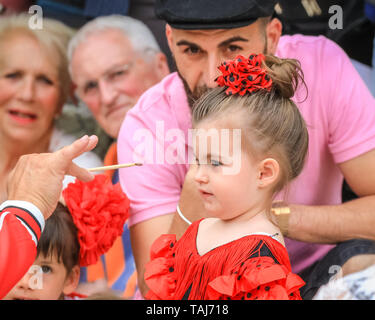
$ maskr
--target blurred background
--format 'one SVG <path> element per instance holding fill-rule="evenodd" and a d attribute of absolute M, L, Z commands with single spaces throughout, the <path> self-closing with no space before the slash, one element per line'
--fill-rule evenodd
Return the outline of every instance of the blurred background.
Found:
<path fill-rule="evenodd" d="M 375 63 L 374 55 L 375 0 L 279 0 L 275 14 L 283 22 L 283 34 L 323 35 L 334 41 L 341 46 L 352 60 L 354 65 L 374 95 L 375 95 L 375 74 L 372 69 Z M 57 19 L 62 21 L 71 27 L 78 28 L 93 18 L 104 15 L 117 14 L 129 15 L 144 22 L 153 32 L 161 48 L 167 56 L 170 69 L 175 72 L 174 63 L 165 38 L 165 23 L 157 18 L 154 13 L 154 0 L 8 0 L 0 0 L 0 16 L 20 12 L 28 12 L 31 5 L 40 5 L 43 10 L 43 16 Z M 64 125 L 69 121 L 71 132 L 78 135 L 83 131 L 97 134 L 102 138 L 97 152 L 100 156 L 111 142 L 109 138 L 98 128 L 84 109 L 80 109 L 80 117 L 74 116 L 74 122 L 71 118 L 71 113 L 77 113 L 77 109 L 71 105 L 63 108 L 67 118 Z M 343 201 L 357 197 L 344 182 L 343 191 Z M 337 5 L 342 11 L 335 9 Z"/>

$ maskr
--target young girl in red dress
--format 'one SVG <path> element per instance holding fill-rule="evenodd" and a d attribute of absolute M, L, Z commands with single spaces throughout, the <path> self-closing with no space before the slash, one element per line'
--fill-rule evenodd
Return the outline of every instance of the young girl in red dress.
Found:
<path fill-rule="evenodd" d="M 223 74 L 215 80 L 220 85 L 200 98 L 193 109 L 193 121 L 196 162 L 189 170 L 194 170 L 196 186 L 202 198 L 208 218 L 195 221 L 177 242 L 175 235 L 163 235 L 156 240 L 151 249 L 151 259 L 146 268 L 145 279 L 149 289 L 146 299 L 161 299 L 301 299 L 299 289 L 305 284 L 300 277 L 293 274 L 281 231 L 272 213 L 272 203 L 275 195 L 301 172 L 308 147 L 308 134 L 303 118 L 291 98 L 303 77 L 298 61 L 260 54 L 247 57 L 239 56 L 234 60 L 224 62 L 219 68 Z"/>

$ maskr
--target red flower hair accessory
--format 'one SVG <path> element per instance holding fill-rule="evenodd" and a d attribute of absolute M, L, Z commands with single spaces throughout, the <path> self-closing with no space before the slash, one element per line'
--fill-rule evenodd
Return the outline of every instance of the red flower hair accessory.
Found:
<path fill-rule="evenodd" d="M 222 75 L 215 79 L 219 86 L 226 86 L 227 90 L 225 91 L 227 95 L 238 94 L 242 96 L 247 93 L 252 93 L 262 89 L 270 91 L 272 86 L 272 79 L 262 67 L 262 62 L 265 58 L 263 54 L 251 54 L 248 59 L 240 54 L 233 60 L 223 62 L 218 68 L 222 73 Z"/>
<path fill-rule="evenodd" d="M 129 205 L 130 203 L 126 195 L 123 193 L 119 184 L 113 185 L 108 177 L 104 175 L 96 175 L 92 181 L 85 183 L 76 179 L 75 183 L 70 183 L 63 193 L 66 204 L 72 216 L 74 222 L 78 230 L 78 238 L 80 245 L 80 266 L 87 266 L 96 263 L 100 255 L 106 253 L 112 246 L 117 237 L 122 234 L 125 221 L 128 217 Z"/>

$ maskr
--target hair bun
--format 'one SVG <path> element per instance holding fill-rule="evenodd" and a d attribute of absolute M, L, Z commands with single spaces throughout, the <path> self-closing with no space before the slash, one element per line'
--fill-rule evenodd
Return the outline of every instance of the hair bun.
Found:
<path fill-rule="evenodd" d="M 303 73 L 299 61 L 295 59 L 284 59 L 271 55 L 266 55 L 263 63 L 266 70 L 269 75 L 272 79 L 273 83 L 273 88 L 275 92 L 284 98 L 292 98 L 294 95 L 300 81 L 304 82 L 303 77 Z"/>

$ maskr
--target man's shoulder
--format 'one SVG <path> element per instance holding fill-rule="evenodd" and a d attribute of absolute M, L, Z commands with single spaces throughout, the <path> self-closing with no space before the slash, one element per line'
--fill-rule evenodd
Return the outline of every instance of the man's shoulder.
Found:
<path fill-rule="evenodd" d="M 177 73 L 172 73 L 164 78 L 162 81 L 150 88 L 142 95 L 135 106 L 127 113 L 120 130 L 119 137 L 122 137 L 136 130 L 144 128 L 151 130 L 156 130 L 157 122 L 163 123 L 165 127 L 181 128 L 183 129 L 189 127 L 189 119 L 190 111 L 183 83 L 181 79 Z"/>
<path fill-rule="evenodd" d="M 172 101 L 177 99 L 185 99 L 186 94 L 184 90 L 182 81 L 176 72 L 168 75 L 159 82 L 144 92 L 140 98 L 135 106 L 128 113 L 142 113 L 148 111 L 153 108 L 160 111 L 160 108 L 168 108 L 172 105 Z"/>
<path fill-rule="evenodd" d="M 277 50 L 276 55 L 282 58 L 297 58 L 301 56 L 309 55 L 310 57 L 315 54 L 320 55 L 324 51 L 331 51 L 340 50 L 339 46 L 336 43 L 322 35 L 317 36 L 313 36 L 297 34 L 295 35 L 285 35 L 280 38 Z"/>

